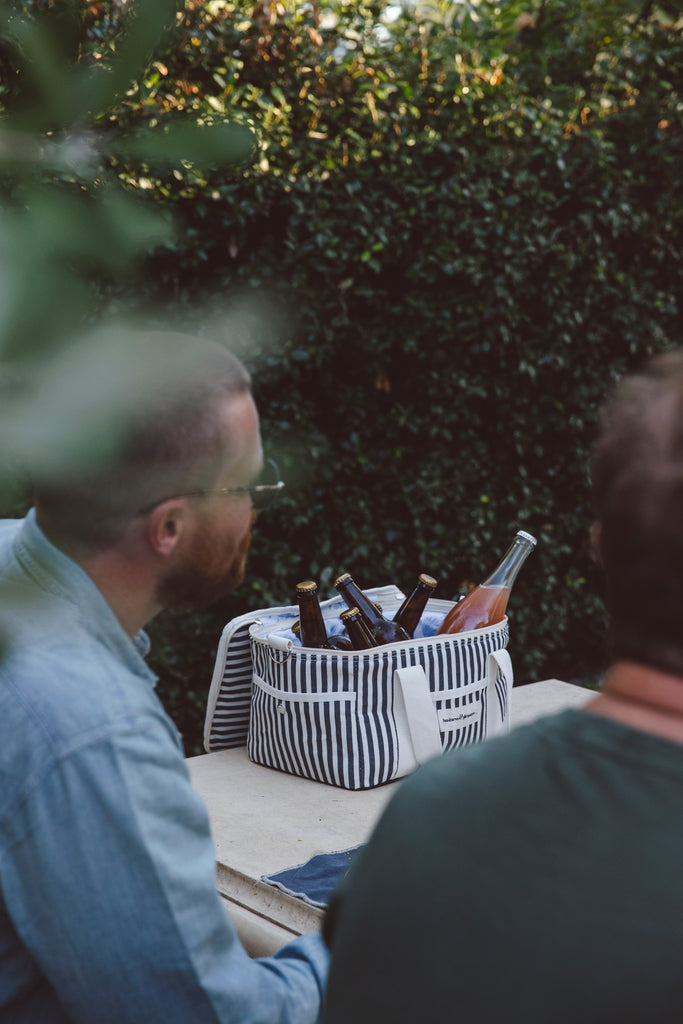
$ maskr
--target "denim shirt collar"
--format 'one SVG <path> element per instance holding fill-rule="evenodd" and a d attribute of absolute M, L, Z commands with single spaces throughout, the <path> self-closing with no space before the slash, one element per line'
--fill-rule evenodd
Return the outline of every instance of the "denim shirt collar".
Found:
<path fill-rule="evenodd" d="M 131 639 L 125 632 L 108 603 L 87 573 L 75 562 L 50 542 L 37 524 L 35 510 L 31 509 L 24 519 L 14 540 L 14 554 L 23 569 L 41 589 L 75 606 L 83 627 L 106 646 L 131 671 L 153 685 L 158 679 L 144 660 L 150 649 L 149 637 L 142 629 Z"/>

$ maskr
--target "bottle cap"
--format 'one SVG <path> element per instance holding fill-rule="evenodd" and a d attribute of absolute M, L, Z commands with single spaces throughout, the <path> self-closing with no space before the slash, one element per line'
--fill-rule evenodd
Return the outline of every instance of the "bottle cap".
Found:
<path fill-rule="evenodd" d="M 529 533 L 521 530 L 517 532 L 517 536 L 528 541 L 534 545 L 536 545 L 537 541 L 535 537 Z"/>
<path fill-rule="evenodd" d="M 334 583 L 334 586 L 337 587 L 342 583 L 353 578 L 351 576 L 349 573 L 344 573 L 337 578 Z"/>
<path fill-rule="evenodd" d="M 422 572 L 418 577 L 418 581 L 433 589 L 438 585 L 436 579 L 429 575 Z"/>
<path fill-rule="evenodd" d="M 353 608 L 347 609 L 340 613 L 340 620 L 345 621 L 352 617 L 356 617 L 360 614 L 358 608 L 354 606 Z"/>
<path fill-rule="evenodd" d="M 300 582 L 296 586 L 296 592 L 299 594 L 309 593 L 317 590 L 317 582 L 310 580 Z"/>

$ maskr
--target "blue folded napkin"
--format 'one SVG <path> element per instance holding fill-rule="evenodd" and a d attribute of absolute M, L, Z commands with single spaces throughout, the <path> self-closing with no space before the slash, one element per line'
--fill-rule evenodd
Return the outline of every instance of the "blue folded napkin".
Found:
<path fill-rule="evenodd" d="M 339 879 L 347 869 L 354 855 L 362 846 L 358 846 L 347 850 L 315 855 L 304 864 L 269 875 L 263 875 L 262 880 L 276 887 L 288 895 L 296 897 L 315 907 L 326 908 L 330 897 Z"/>

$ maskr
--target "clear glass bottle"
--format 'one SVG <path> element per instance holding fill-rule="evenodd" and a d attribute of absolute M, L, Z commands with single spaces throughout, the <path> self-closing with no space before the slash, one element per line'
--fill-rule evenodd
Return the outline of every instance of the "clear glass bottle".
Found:
<path fill-rule="evenodd" d="M 485 581 L 460 600 L 447 615 L 435 635 L 458 633 L 493 625 L 502 620 L 505 614 L 511 590 L 518 573 L 526 559 L 536 545 L 536 539 L 531 535 L 523 531 L 518 531 L 510 547 L 496 569 L 489 575 Z"/>

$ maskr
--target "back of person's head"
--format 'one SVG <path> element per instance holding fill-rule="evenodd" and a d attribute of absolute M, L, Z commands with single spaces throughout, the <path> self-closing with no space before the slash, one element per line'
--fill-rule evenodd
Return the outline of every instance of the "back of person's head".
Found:
<path fill-rule="evenodd" d="M 77 458 L 72 466 L 60 464 L 57 472 L 41 471 L 33 481 L 34 499 L 40 522 L 55 543 L 68 547 L 103 549 L 117 542 L 138 512 L 165 498 L 196 490 L 210 489 L 229 456 L 218 413 L 219 402 L 227 395 L 250 392 L 250 375 L 237 357 L 220 345 L 198 337 L 171 332 L 128 331 L 79 351 L 73 371 L 84 374 L 78 385 L 83 389 L 96 388 L 106 391 L 106 373 L 119 376 L 119 392 L 110 407 L 102 409 L 100 437 L 94 436 L 84 458 Z"/>
<path fill-rule="evenodd" d="M 653 666 L 683 676 L 683 424 L 683 350 L 654 357 L 637 373 L 624 377 L 604 410 L 600 433 L 592 455 L 591 472 L 596 519 L 599 525 L 598 546 L 606 584 L 606 601 L 611 620 L 612 656 Z"/>

